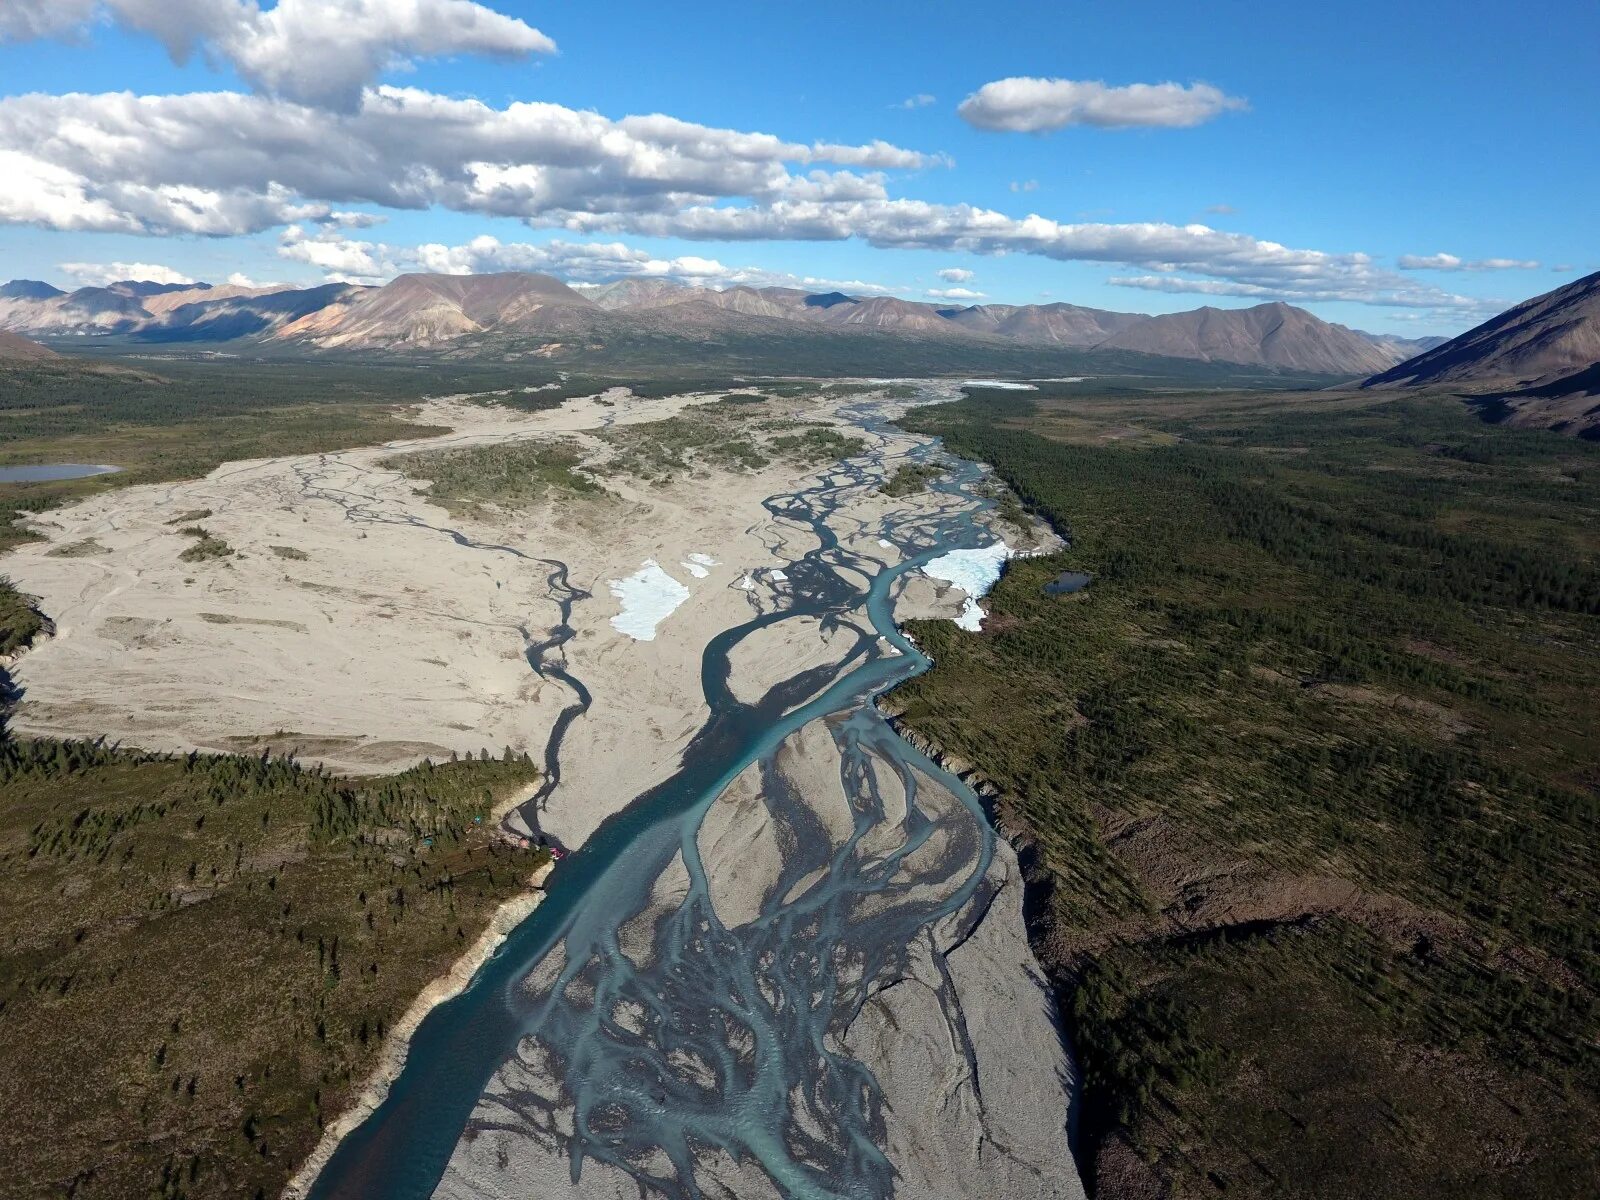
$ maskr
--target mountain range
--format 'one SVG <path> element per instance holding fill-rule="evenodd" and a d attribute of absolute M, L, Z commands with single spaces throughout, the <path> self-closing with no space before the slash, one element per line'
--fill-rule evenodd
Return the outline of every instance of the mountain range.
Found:
<path fill-rule="evenodd" d="M 475 275 L 408 274 L 377 288 L 333 283 L 309 288 L 153 284 L 130 281 L 66 292 L 36 280 L 15 280 L 0 288 L 0 329 L 35 336 L 117 337 L 146 342 L 257 342 L 332 351 L 502 353 L 512 347 L 554 357 L 581 355 L 584 346 L 624 336 L 708 341 L 732 335 L 869 334 L 938 341 L 956 348 L 1012 345 L 1085 351 L 1111 350 L 1296 372 L 1358 376 L 1382 371 L 1443 341 L 1373 335 L 1321 320 L 1303 309 L 1276 302 L 1233 311 L 1210 308 L 1158 316 L 1100 310 L 1066 303 L 956 306 L 781 287 L 700 288 L 660 279 L 635 279 L 576 287 L 533 272 Z"/>
<path fill-rule="evenodd" d="M 1474 397 L 1486 415 L 1513 425 L 1548 428 L 1600 441 L 1600 275 L 1599 271 L 1524 302 L 1461 335 L 1365 380 L 1364 388 L 1417 387 L 1448 388 Z"/>

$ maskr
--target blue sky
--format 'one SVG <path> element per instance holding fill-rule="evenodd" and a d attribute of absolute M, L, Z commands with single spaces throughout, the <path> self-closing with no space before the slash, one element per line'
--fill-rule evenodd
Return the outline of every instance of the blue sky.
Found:
<path fill-rule="evenodd" d="M 277 8 L 247 0 L 0 0 L 0 276 L 93 282 L 127 263 L 220 283 L 236 273 L 258 282 L 384 277 L 402 269 L 546 269 L 578 280 L 657 273 L 720 286 L 736 281 L 868 285 L 917 299 L 1056 300 L 1143 312 L 1283 298 L 1351 326 L 1416 334 L 1457 332 L 1509 303 L 1600 267 L 1593 222 L 1600 185 L 1600 6 L 1572 1 L 1544 6 L 1537 22 L 1486 2 L 1298 5 L 832 3 L 550 4 L 424 0 L 284 0 Z M 1119 88 L 1171 84 L 1152 113 Z M 674 119 L 649 125 L 622 121 L 653 113 Z"/>

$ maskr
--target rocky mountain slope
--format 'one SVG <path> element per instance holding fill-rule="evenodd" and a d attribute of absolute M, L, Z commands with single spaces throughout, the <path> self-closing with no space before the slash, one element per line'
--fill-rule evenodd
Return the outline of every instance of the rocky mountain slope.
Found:
<path fill-rule="evenodd" d="M 1599 271 L 1520 304 L 1452 340 L 1366 380 L 1363 387 L 1449 387 L 1480 397 L 1484 415 L 1516 425 L 1547 428 L 1600 440 L 1600 275 Z"/>
<path fill-rule="evenodd" d="M 1156 316 L 1125 327 L 1098 344 L 1104 348 L 1116 348 L 1178 357 L 1276 366 L 1287 369 L 1335 374 L 1353 370 L 1380 370 L 1393 362 L 1383 349 L 1342 326 L 1324 322 L 1304 310 L 1277 301 L 1239 310 L 1220 310 L 1208 306 L 1189 312 Z"/>
<path fill-rule="evenodd" d="M 584 315 L 603 313 L 592 301 L 552 277 L 524 272 L 480 275 L 403 275 L 383 287 L 347 293 L 336 302 L 284 325 L 276 334 L 282 340 L 307 342 L 321 349 L 356 348 L 433 347 L 466 335 L 486 332 L 539 334 L 582 328 Z"/>
<path fill-rule="evenodd" d="M 334 283 L 308 289 L 126 283 L 66 292 L 39 281 L 17 280 L 0 288 L 0 328 L 27 334 L 113 336 L 153 342 L 214 342 L 253 338 L 323 350 L 495 352 L 516 346 L 519 351 L 573 353 L 573 346 L 636 337 L 694 342 L 741 336 L 902 336 L 951 346 L 1021 346 L 1085 351 L 1108 350 L 1335 375 L 1371 375 L 1429 347 L 1426 343 L 1350 330 L 1280 302 L 1231 311 L 1212 308 L 1154 317 L 1065 304 L 960 306 L 782 287 L 701 288 L 662 279 L 635 279 L 573 287 L 549 276 L 515 272 L 479 276 L 406 274 L 379 288 Z"/>

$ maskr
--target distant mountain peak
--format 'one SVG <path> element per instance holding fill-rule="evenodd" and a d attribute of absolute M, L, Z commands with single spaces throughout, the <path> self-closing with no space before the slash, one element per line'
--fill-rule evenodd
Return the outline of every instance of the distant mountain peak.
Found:
<path fill-rule="evenodd" d="M 35 280 L 17 279 L 0 286 L 0 299 L 48 300 L 67 294 L 46 282 Z"/>

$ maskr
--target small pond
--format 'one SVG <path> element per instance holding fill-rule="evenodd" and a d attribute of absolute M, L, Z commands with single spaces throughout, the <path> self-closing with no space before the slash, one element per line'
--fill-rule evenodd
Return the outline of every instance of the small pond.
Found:
<path fill-rule="evenodd" d="M 1053 581 L 1045 585 L 1044 592 L 1051 595 L 1063 595 L 1075 593 L 1085 588 L 1092 581 L 1092 576 L 1086 573 L 1073 571 L 1064 571 Z"/>
<path fill-rule="evenodd" d="M 59 481 L 81 478 L 117 472 L 122 469 L 114 465 L 64 464 L 47 464 L 0 466 L 0 483 L 17 483 Z"/>

